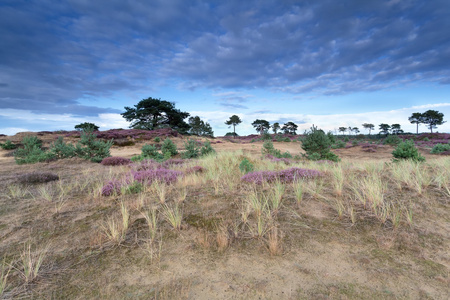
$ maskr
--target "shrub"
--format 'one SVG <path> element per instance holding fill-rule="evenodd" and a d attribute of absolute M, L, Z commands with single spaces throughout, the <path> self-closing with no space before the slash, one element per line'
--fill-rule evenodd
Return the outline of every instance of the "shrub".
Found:
<path fill-rule="evenodd" d="M 132 161 L 130 159 L 121 157 L 105 157 L 101 162 L 102 165 L 109 166 L 127 165 L 132 163 Z"/>
<path fill-rule="evenodd" d="M 75 148 L 72 144 L 68 144 L 63 141 L 63 137 L 58 137 L 56 141 L 54 141 L 50 147 L 49 151 L 58 159 L 69 158 L 73 157 L 77 154 L 75 152 Z"/>
<path fill-rule="evenodd" d="M 14 154 L 14 157 L 17 164 L 25 164 L 41 162 L 52 160 L 55 157 L 51 153 L 47 153 L 41 149 L 42 141 L 35 136 L 27 136 L 23 138 L 22 143 L 25 146 L 16 150 Z"/>
<path fill-rule="evenodd" d="M 339 161 L 339 157 L 335 154 L 330 151 L 331 146 L 332 142 L 324 131 L 313 126 L 310 131 L 305 133 L 305 137 L 302 140 L 302 148 L 306 153 L 306 157 L 311 160 L 318 160 L 322 159 L 326 160 Z"/>
<path fill-rule="evenodd" d="M 136 194 L 140 193 L 143 189 L 143 187 L 142 183 L 135 181 L 128 185 L 122 185 L 120 189 L 120 193 L 123 194 Z"/>
<path fill-rule="evenodd" d="M 135 142 L 133 140 L 127 139 L 115 139 L 113 142 L 114 145 L 121 147 L 131 146 L 135 145 Z"/>
<path fill-rule="evenodd" d="M 357 140 L 353 140 L 352 143 L 353 146 L 357 146 L 358 145 L 358 141 Z"/>
<path fill-rule="evenodd" d="M 266 132 L 264 132 L 261 137 L 262 140 L 272 140 L 272 138 L 270 134 Z"/>
<path fill-rule="evenodd" d="M 216 152 L 212 147 L 210 142 L 208 141 L 206 141 L 203 146 L 200 150 L 202 156 L 215 153 Z"/>
<path fill-rule="evenodd" d="M 161 141 L 160 137 L 155 137 L 154 140 L 154 142 L 159 143 Z"/>
<path fill-rule="evenodd" d="M 246 174 L 253 171 L 254 169 L 254 167 L 252 163 L 246 158 L 244 158 L 241 162 L 239 166 L 239 170 L 240 169 L 242 173 Z"/>
<path fill-rule="evenodd" d="M 10 140 L 6 140 L 4 144 L 0 144 L 1 148 L 5 150 L 12 150 L 17 148 L 17 145 L 12 143 Z"/>
<path fill-rule="evenodd" d="M 161 147 L 162 154 L 166 157 L 169 158 L 178 154 L 177 148 L 175 144 L 173 143 L 171 139 L 167 138 L 166 138 L 163 143 Z"/>
<path fill-rule="evenodd" d="M 142 153 L 141 154 L 141 159 L 139 160 L 148 159 L 153 159 L 159 161 L 163 160 L 164 158 L 164 156 L 160 153 L 158 152 L 156 147 L 153 145 L 145 144 L 141 149 Z"/>
<path fill-rule="evenodd" d="M 97 139 L 95 134 L 92 133 L 92 131 L 83 131 L 81 134 L 81 140 L 77 143 L 75 151 L 76 155 L 81 158 L 95 162 L 100 162 L 106 157 L 110 157 L 110 148 L 112 145 L 113 141 L 104 142 Z"/>
<path fill-rule="evenodd" d="M 101 195 L 103 196 L 120 195 L 121 191 L 122 184 L 120 181 L 116 180 L 111 180 L 102 187 Z"/>
<path fill-rule="evenodd" d="M 403 159 L 408 159 L 419 162 L 424 161 L 425 161 L 425 157 L 421 156 L 414 144 L 415 143 L 411 140 L 407 140 L 403 142 L 400 142 L 396 148 L 392 153 L 394 157 L 394 161 L 397 161 Z"/>
<path fill-rule="evenodd" d="M 44 183 L 59 180 L 59 176 L 57 174 L 49 172 L 33 172 L 31 173 L 23 174 L 18 177 L 18 181 L 23 184 L 29 184 Z"/>
<path fill-rule="evenodd" d="M 251 172 L 241 177 L 242 181 L 250 183 L 261 184 L 264 182 L 270 182 L 279 181 L 284 183 L 288 183 L 293 182 L 302 178 L 311 178 L 315 177 L 322 176 L 321 172 L 316 170 L 296 168 L 291 168 L 286 170 L 276 171 L 263 171 Z"/>
<path fill-rule="evenodd" d="M 434 145 L 430 152 L 430 153 L 435 154 L 440 154 L 446 151 L 449 151 L 450 149 L 450 143 L 446 144 L 443 144 L 439 143 L 435 145 Z"/>
<path fill-rule="evenodd" d="M 197 158 L 200 154 L 200 148 L 195 140 L 191 139 L 188 139 L 187 142 L 184 143 L 185 149 L 186 151 L 182 153 L 182 157 L 186 159 L 195 158 Z"/>
<path fill-rule="evenodd" d="M 392 145 L 398 145 L 402 140 L 398 136 L 392 135 L 387 136 L 384 140 L 383 143 L 383 144 Z"/>
<path fill-rule="evenodd" d="M 347 145 L 346 144 L 343 140 L 339 140 L 331 146 L 334 149 L 343 148 Z"/>

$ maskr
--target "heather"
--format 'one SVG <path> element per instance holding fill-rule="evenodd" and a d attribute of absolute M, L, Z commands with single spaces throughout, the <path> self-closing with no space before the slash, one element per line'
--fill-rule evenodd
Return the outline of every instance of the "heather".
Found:
<path fill-rule="evenodd" d="M 17 181 L 20 183 L 25 184 L 30 184 L 45 183 L 59 180 L 59 176 L 57 174 L 50 172 L 33 172 L 29 173 L 23 174 L 17 177 Z"/>
<path fill-rule="evenodd" d="M 101 162 L 102 165 L 109 166 L 118 166 L 131 164 L 132 162 L 130 159 L 121 157 L 105 157 Z"/>

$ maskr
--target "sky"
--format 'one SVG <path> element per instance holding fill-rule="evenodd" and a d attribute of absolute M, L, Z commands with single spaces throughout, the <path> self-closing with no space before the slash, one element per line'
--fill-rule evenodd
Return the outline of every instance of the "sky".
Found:
<path fill-rule="evenodd" d="M 251 124 L 256 118 L 283 124 L 291 120 L 299 126 L 299 132 L 309 129 L 313 124 L 325 130 L 337 131 L 339 127 L 359 127 L 364 134 L 363 123 L 374 123 L 377 133 L 379 123 L 398 124 L 407 132 L 416 132 L 416 126 L 407 120 L 412 113 L 431 109 L 444 113 L 444 120 L 450 120 L 450 2 L 446 0 L 327 0 L 307 1 L 273 0 L 220 1 L 184 0 L 95 0 L 0 0 L 0 133 L 10 135 L 23 131 L 72 130 L 78 123 L 93 122 L 103 130 L 130 126 L 120 114 L 143 99 L 150 97 L 173 102 L 177 108 L 210 123 L 217 137 L 233 130 L 224 123 L 233 115 L 237 115 L 244 121 L 235 128 L 239 135 L 257 134 Z M 450 121 L 436 128 L 440 132 L 450 132 Z M 419 125 L 419 132 L 429 132 L 425 125 Z"/>

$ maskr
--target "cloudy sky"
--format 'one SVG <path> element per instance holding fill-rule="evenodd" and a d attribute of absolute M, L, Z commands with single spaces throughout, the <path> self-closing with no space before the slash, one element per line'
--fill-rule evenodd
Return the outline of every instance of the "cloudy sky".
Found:
<path fill-rule="evenodd" d="M 405 131 L 415 132 L 415 125 L 408 123 L 408 117 L 414 112 L 423 112 L 430 109 L 441 111 L 448 121 L 450 114 L 450 3 L 446 0 L 339 0 L 300 1 L 280 0 L 213 1 L 159 0 L 95 0 L 1 0 L 0 8 L 0 133 L 13 134 L 19 131 L 72 130 L 75 124 L 92 121 L 103 129 L 125 128 L 129 125 L 120 115 L 125 106 L 132 106 L 142 99 L 151 97 L 174 102 L 177 108 L 210 122 L 216 135 L 222 135 L 231 130 L 223 123 L 233 114 L 239 115 L 243 121 L 235 130 L 240 134 L 257 133 L 250 124 L 256 119 L 267 119 L 270 123 L 294 121 L 302 131 L 314 124 L 326 130 L 334 130 L 341 126 L 362 127 L 361 123 L 399 123 Z M 438 127 L 438 131 L 450 133 L 450 121 Z M 419 131 L 428 131 L 422 124 Z"/>

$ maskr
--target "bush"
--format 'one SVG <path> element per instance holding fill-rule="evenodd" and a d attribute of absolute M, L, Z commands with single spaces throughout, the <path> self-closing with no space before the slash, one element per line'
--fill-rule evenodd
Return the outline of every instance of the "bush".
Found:
<path fill-rule="evenodd" d="M 191 139 L 188 139 L 187 142 L 184 143 L 185 148 L 185 152 L 182 153 L 182 157 L 186 159 L 195 158 L 197 158 L 200 154 L 200 148 L 195 140 Z"/>
<path fill-rule="evenodd" d="M 154 142 L 159 143 L 161 141 L 160 137 L 155 137 L 154 140 Z"/>
<path fill-rule="evenodd" d="M 402 160 L 404 159 L 408 159 L 419 162 L 425 161 L 425 157 L 421 156 L 414 144 L 415 143 L 411 140 L 407 140 L 403 142 L 400 142 L 396 148 L 392 153 L 394 157 L 394 161 Z"/>
<path fill-rule="evenodd" d="M 120 191 L 121 194 L 136 194 L 140 193 L 143 189 L 143 187 L 142 183 L 135 181 L 128 185 L 121 186 Z"/>
<path fill-rule="evenodd" d="M 430 153 L 435 154 L 440 154 L 446 151 L 449 151 L 450 149 L 450 143 L 446 144 L 443 144 L 439 143 L 435 145 L 434 145 L 430 152 Z"/>
<path fill-rule="evenodd" d="M 132 163 L 132 161 L 130 159 L 121 157 L 105 157 L 101 162 L 102 165 L 108 166 L 112 166 L 127 165 Z"/>
<path fill-rule="evenodd" d="M 384 140 L 383 143 L 383 144 L 388 145 L 394 145 L 394 146 L 399 144 L 402 140 L 398 136 L 392 135 L 387 136 Z"/>
<path fill-rule="evenodd" d="M 75 151 L 76 155 L 81 158 L 95 162 L 100 162 L 106 157 L 110 157 L 110 148 L 112 145 L 113 141 L 104 142 L 97 139 L 95 134 L 92 133 L 92 131 L 83 131 L 81 134 L 81 140 L 77 143 Z"/>
<path fill-rule="evenodd" d="M 239 166 L 239 169 L 245 174 L 246 174 L 253 171 L 254 169 L 254 167 L 252 163 L 246 158 L 244 158 L 241 162 Z"/>
<path fill-rule="evenodd" d="M 338 140 L 336 143 L 331 146 L 334 149 L 343 148 L 347 145 L 346 144 L 343 140 Z"/>
<path fill-rule="evenodd" d="M 43 142 L 35 136 L 27 136 L 23 138 L 22 143 L 25 146 L 16 150 L 14 154 L 14 157 L 17 164 L 25 164 L 41 162 L 48 161 L 54 159 L 54 156 L 50 153 L 46 153 L 41 147 Z"/>
<path fill-rule="evenodd" d="M 302 148 L 306 153 L 306 157 L 311 160 L 324 160 L 339 161 L 339 157 L 335 154 L 329 151 L 332 143 L 330 139 L 324 131 L 319 129 L 313 126 L 310 131 L 305 133 L 305 137 L 302 140 Z"/>
<path fill-rule="evenodd" d="M 264 132 L 261 137 L 262 140 L 272 140 L 272 138 L 270 134 L 266 132 Z"/>
<path fill-rule="evenodd" d="M 12 150 L 17 148 L 17 145 L 12 143 L 10 140 L 6 140 L 4 144 L 0 144 L 1 148 L 5 150 Z"/>
<path fill-rule="evenodd" d="M 165 158 L 169 158 L 178 154 L 177 148 L 175 144 L 173 143 L 171 139 L 167 138 L 166 138 L 163 143 L 161 147 L 161 149 L 162 153 Z"/>
<path fill-rule="evenodd" d="M 45 183 L 53 181 L 59 180 L 59 176 L 57 174 L 48 172 L 34 172 L 30 173 L 24 174 L 18 177 L 18 181 L 23 184 L 28 184 Z"/>
<path fill-rule="evenodd" d="M 139 160 L 148 159 L 153 159 L 159 161 L 163 160 L 164 158 L 164 156 L 160 153 L 158 152 L 157 148 L 153 145 L 145 144 L 141 149 L 142 153 L 141 154 L 141 159 Z"/>
<path fill-rule="evenodd" d="M 202 156 L 209 155 L 207 154 L 212 154 L 216 152 L 212 147 L 210 142 L 208 141 L 206 141 L 200 151 Z"/>
<path fill-rule="evenodd" d="M 101 195 L 103 196 L 120 195 L 121 191 L 122 184 L 120 181 L 116 180 L 112 180 L 110 181 L 102 187 Z"/>
<path fill-rule="evenodd" d="M 75 152 L 75 148 L 72 144 L 68 144 L 64 142 L 62 137 L 58 137 L 56 141 L 54 141 L 50 147 L 49 151 L 58 159 L 69 158 L 73 157 L 77 154 Z"/>

